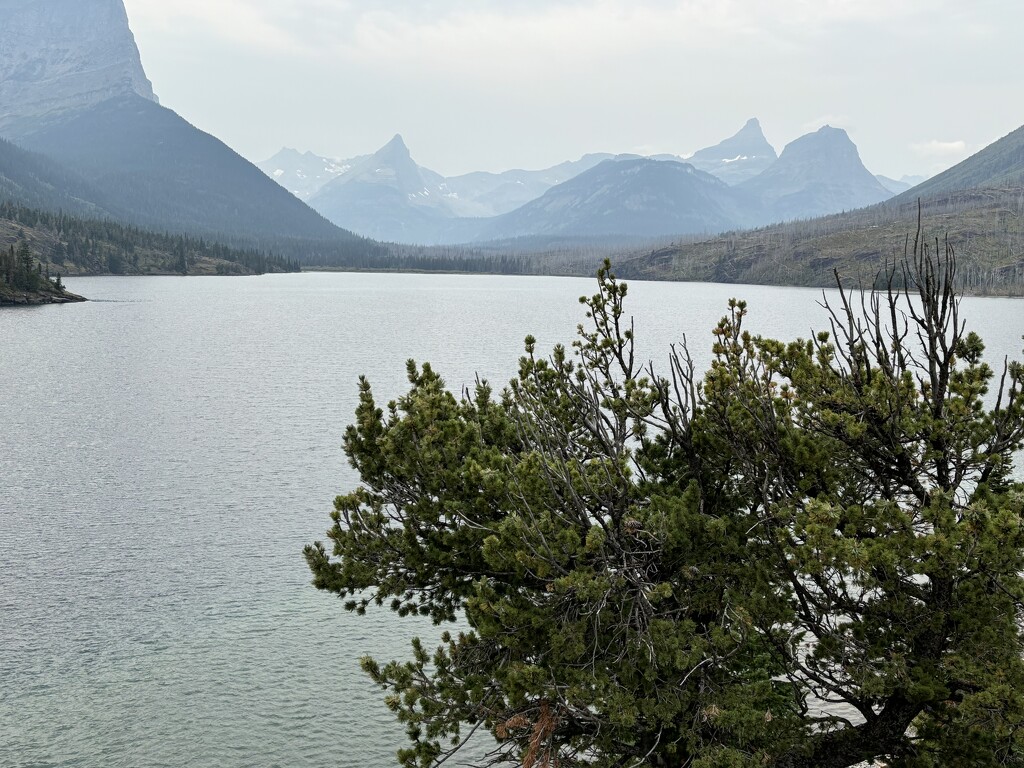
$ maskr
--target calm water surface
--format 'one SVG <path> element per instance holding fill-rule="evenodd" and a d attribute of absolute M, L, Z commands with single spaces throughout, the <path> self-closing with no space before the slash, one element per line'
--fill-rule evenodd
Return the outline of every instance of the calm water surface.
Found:
<path fill-rule="evenodd" d="M 595 289 L 592 280 L 423 275 L 308 274 L 239 278 L 81 278 L 67 281 L 70 289 L 95 299 L 88 304 L 0 311 L 0 766 L 225 766 L 387 766 L 404 735 L 358 668 L 359 656 L 405 657 L 411 636 L 434 636 L 434 628 L 378 611 L 361 618 L 344 613 L 338 600 L 311 588 L 301 546 L 324 535 L 333 497 L 357 482 L 339 447 L 357 402 L 356 378 L 366 372 L 382 402 L 405 391 L 404 360 L 429 360 L 455 389 L 472 383 L 477 372 L 500 385 L 513 375 L 526 333 L 537 336 L 539 350 L 570 340 L 583 312 L 576 298 Z M 731 295 L 749 300 L 752 330 L 788 339 L 826 325 L 818 290 L 696 284 L 634 283 L 629 297 L 643 356 L 663 361 L 669 345 L 687 335 L 703 370 L 710 333 Z M 1019 357 L 1024 305 L 1013 300 L 965 300 L 964 315 L 994 351 Z"/>

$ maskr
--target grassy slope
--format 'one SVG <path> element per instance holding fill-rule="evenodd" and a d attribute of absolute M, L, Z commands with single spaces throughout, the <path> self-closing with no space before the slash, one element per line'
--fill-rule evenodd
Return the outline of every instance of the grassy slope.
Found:
<path fill-rule="evenodd" d="M 816 286 L 835 285 L 833 270 L 837 270 L 848 284 L 871 284 L 878 272 L 903 254 L 908 235 L 912 237 L 917 225 L 917 201 L 890 201 L 866 209 L 805 221 L 793 222 L 727 234 L 695 242 L 677 244 L 650 252 L 627 255 L 616 260 L 616 270 L 621 276 L 634 278 Z M 977 293 L 1024 294 L 1024 186 L 995 189 L 977 189 L 941 194 L 922 201 L 922 224 L 926 237 L 948 237 L 958 256 L 964 288 Z"/>

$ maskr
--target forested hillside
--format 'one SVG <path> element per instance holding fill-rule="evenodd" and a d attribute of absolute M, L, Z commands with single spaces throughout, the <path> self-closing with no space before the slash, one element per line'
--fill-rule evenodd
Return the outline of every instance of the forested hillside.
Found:
<path fill-rule="evenodd" d="M 293 260 L 269 255 L 256 250 L 239 250 L 217 243 L 185 235 L 153 233 L 107 220 L 82 219 L 61 213 L 50 213 L 7 202 L 0 202 L 0 249 L 27 242 L 34 254 L 53 275 L 97 274 L 256 274 L 266 272 L 298 271 L 299 267 Z"/>
<path fill-rule="evenodd" d="M 27 151 L 0 137 L 0 200 L 15 200 L 26 206 L 46 210 L 61 210 L 75 215 L 91 217 L 115 215 L 115 211 L 101 192 L 92 186 L 80 175 L 41 154 Z"/>
<path fill-rule="evenodd" d="M 716 237 L 675 244 L 652 251 L 621 257 L 615 262 L 620 275 L 632 278 L 788 285 L 834 286 L 836 269 L 850 283 L 871 284 L 879 272 L 895 261 L 916 228 L 918 205 L 916 201 L 887 201 L 855 212 L 724 234 Z M 959 286 L 968 292 L 1018 295 L 1024 292 L 1024 186 L 998 189 L 971 189 L 934 196 L 921 201 L 921 213 L 927 232 L 946 233 L 959 258 Z"/>

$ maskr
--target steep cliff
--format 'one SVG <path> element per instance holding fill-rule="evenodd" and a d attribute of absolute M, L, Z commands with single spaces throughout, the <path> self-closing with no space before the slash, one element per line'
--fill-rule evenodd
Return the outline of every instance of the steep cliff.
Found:
<path fill-rule="evenodd" d="M 93 106 L 114 97 L 135 94 L 156 102 L 150 81 L 146 77 L 122 0 L 0 0 L 0 135 L 17 138 L 64 114 Z"/>

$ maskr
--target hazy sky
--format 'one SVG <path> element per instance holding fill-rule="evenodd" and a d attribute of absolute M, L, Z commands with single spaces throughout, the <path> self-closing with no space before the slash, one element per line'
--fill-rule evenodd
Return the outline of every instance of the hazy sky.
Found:
<path fill-rule="evenodd" d="M 1024 123 L 1024 68 L 1020 64 L 1020 35 L 1024 27 L 1024 1 L 1007 0 L 398 0 L 124 0 L 148 74 L 162 102 L 252 160 L 264 160 L 284 145 L 340 158 L 371 152 L 400 132 L 418 162 L 448 176 L 472 170 L 543 167 L 593 151 L 687 154 L 727 137 L 756 115 L 776 148 L 826 123 L 847 129 L 870 170 L 892 176 L 940 171 Z"/>

